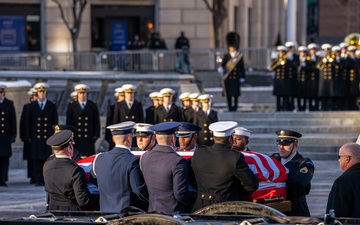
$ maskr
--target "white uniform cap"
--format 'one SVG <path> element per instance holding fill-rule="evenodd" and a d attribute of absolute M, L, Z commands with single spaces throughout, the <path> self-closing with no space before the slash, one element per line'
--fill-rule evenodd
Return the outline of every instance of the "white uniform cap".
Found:
<path fill-rule="evenodd" d="M 285 47 L 289 48 L 290 47 L 294 47 L 295 46 L 294 42 L 289 41 L 285 43 Z"/>
<path fill-rule="evenodd" d="M 304 46 L 299 46 L 298 49 L 299 52 L 305 51 L 309 50 Z"/>
<path fill-rule="evenodd" d="M 151 133 L 154 131 L 150 128 L 154 125 L 153 124 L 143 123 L 137 123 L 134 127 L 136 136 L 147 136 Z"/>
<path fill-rule="evenodd" d="M 338 46 L 333 46 L 331 50 L 332 52 L 341 51 L 341 48 Z"/>
<path fill-rule="evenodd" d="M 193 101 L 199 100 L 198 99 L 198 98 L 200 94 L 201 93 L 191 93 L 189 96 L 189 98 Z"/>
<path fill-rule="evenodd" d="M 36 93 L 36 91 L 34 88 L 31 88 L 27 93 L 28 96 L 31 96 L 35 93 Z M 34 92 L 34 91 L 35 91 L 35 92 Z"/>
<path fill-rule="evenodd" d="M 349 46 L 348 43 L 344 42 L 341 42 L 339 45 L 340 48 L 347 48 Z"/>
<path fill-rule="evenodd" d="M 213 97 L 213 95 L 207 94 L 202 94 L 204 95 L 201 95 L 197 98 L 201 101 L 199 102 L 211 102 L 211 101 Z"/>
<path fill-rule="evenodd" d="M 6 85 L 0 84 L 0 91 L 3 92 L 5 91 Z"/>
<path fill-rule="evenodd" d="M 281 45 L 277 47 L 277 51 L 286 51 L 287 49 L 285 46 Z"/>
<path fill-rule="evenodd" d="M 70 97 L 74 97 L 77 96 L 77 91 L 73 91 L 72 93 L 71 91 Z"/>
<path fill-rule="evenodd" d="M 115 88 L 114 91 L 114 92 L 119 93 L 124 93 L 124 91 L 122 87 L 117 87 L 119 88 Z"/>
<path fill-rule="evenodd" d="M 356 51 L 357 50 L 356 46 L 352 45 L 351 45 L 346 49 L 349 51 Z"/>
<path fill-rule="evenodd" d="M 108 130 L 109 128 L 112 133 L 112 135 L 123 135 L 127 134 L 132 133 L 135 123 L 136 122 L 130 121 L 120 123 L 111 125 L 107 127 Z"/>
<path fill-rule="evenodd" d="M 163 97 L 162 96 L 160 92 L 151 92 L 149 95 L 150 98 L 153 99 L 160 97 L 159 96 Z"/>
<path fill-rule="evenodd" d="M 190 92 L 185 92 L 181 94 L 180 93 L 179 99 L 185 101 L 186 100 L 190 100 L 189 96 L 190 94 Z"/>
<path fill-rule="evenodd" d="M 160 90 L 160 94 L 161 93 L 163 97 L 170 96 L 175 94 L 175 91 L 173 89 L 169 88 L 164 88 Z"/>
<path fill-rule="evenodd" d="M 321 49 L 325 50 L 333 48 L 331 47 L 333 46 L 327 43 L 321 45 Z"/>
<path fill-rule="evenodd" d="M 238 135 L 250 137 L 250 135 L 252 131 L 249 130 L 243 127 L 237 127 L 234 129 L 234 133 L 232 134 L 237 135 Z"/>
<path fill-rule="evenodd" d="M 50 88 L 49 84 L 42 82 L 40 83 L 36 83 L 34 86 L 34 87 L 37 91 L 46 90 Z"/>
<path fill-rule="evenodd" d="M 135 85 L 131 84 L 124 84 L 122 87 L 123 91 L 126 93 L 128 93 L 135 92 L 137 88 Z"/>
<path fill-rule="evenodd" d="M 212 132 L 213 130 L 213 136 L 218 137 L 226 137 L 231 136 L 233 132 L 235 127 L 238 126 L 238 123 L 234 121 L 220 121 L 222 122 L 217 122 L 210 124 L 209 128 Z"/>
<path fill-rule="evenodd" d="M 356 56 L 360 56 L 360 50 L 356 50 L 355 53 Z"/>
<path fill-rule="evenodd" d="M 84 84 L 78 84 L 74 86 L 74 90 L 78 92 L 86 92 L 90 90 L 90 87 L 88 85 Z"/>
<path fill-rule="evenodd" d="M 318 47 L 318 45 L 314 43 L 310 43 L 307 47 L 309 50 L 312 49 L 317 49 Z"/>

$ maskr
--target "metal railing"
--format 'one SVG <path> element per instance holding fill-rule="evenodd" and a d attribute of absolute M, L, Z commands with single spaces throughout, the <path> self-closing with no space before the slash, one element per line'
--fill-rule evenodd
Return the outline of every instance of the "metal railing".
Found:
<path fill-rule="evenodd" d="M 180 50 L 160 50 L 156 51 L 150 50 L 138 50 L 136 51 L 105 51 L 97 53 L 95 52 L 57 53 L 10 53 L 0 54 L 0 70 L 34 70 L 57 71 L 123 71 L 138 71 L 142 72 L 155 71 L 174 71 L 177 59 L 183 52 Z M 217 57 L 221 57 L 226 53 L 227 49 L 190 49 L 189 54 L 192 65 L 195 70 L 215 70 L 220 65 L 216 62 Z M 255 70 L 265 70 L 270 63 L 271 59 L 271 54 L 272 48 L 244 48 L 239 50 L 244 54 L 245 68 L 251 68 Z"/>

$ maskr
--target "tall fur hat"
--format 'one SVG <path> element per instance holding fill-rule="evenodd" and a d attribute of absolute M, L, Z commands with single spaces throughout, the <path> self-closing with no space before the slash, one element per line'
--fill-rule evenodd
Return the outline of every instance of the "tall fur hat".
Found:
<path fill-rule="evenodd" d="M 231 46 L 237 48 L 235 49 L 239 49 L 240 45 L 240 35 L 238 33 L 234 32 L 229 32 L 226 37 L 226 42 L 228 47 Z"/>

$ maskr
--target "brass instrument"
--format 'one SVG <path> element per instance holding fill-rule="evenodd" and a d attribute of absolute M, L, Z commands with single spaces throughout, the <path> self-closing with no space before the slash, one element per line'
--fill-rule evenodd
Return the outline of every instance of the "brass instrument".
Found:
<path fill-rule="evenodd" d="M 290 54 L 289 50 L 286 54 L 281 57 L 276 58 L 272 64 L 270 65 L 270 69 L 273 70 L 279 65 L 284 65 L 286 62 L 286 60 L 289 54 Z"/>
<path fill-rule="evenodd" d="M 348 43 L 349 45 L 353 45 L 357 47 L 357 49 L 360 49 L 360 34 L 358 33 L 352 33 L 348 35 L 344 38 L 344 42 Z"/>
<path fill-rule="evenodd" d="M 322 70 L 325 66 L 327 63 L 331 63 L 334 62 L 335 58 L 335 54 L 327 54 L 326 56 L 322 58 L 317 62 L 316 67 L 317 69 Z"/>

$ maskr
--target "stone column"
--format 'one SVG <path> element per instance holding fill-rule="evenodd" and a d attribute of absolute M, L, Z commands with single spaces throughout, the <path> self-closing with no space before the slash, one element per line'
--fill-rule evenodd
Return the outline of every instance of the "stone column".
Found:
<path fill-rule="evenodd" d="M 296 43 L 296 7 L 297 1 L 295 0 L 288 0 L 287 3 L 287 9 L 286 18 L 287 16 L 286 22 L 287 20 L 286 29 L 286 40 L 284 41 L 291 41 L 295 43 Z"/>

